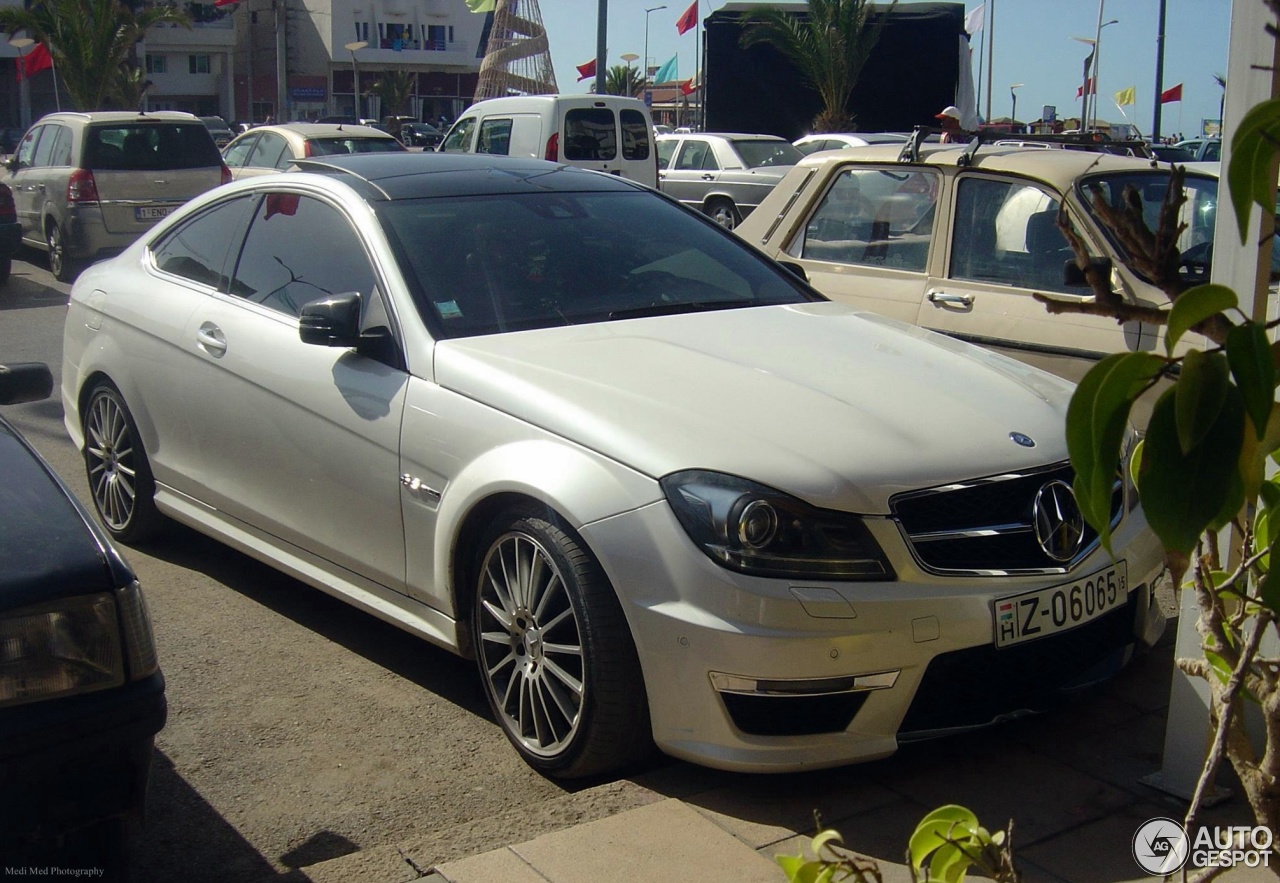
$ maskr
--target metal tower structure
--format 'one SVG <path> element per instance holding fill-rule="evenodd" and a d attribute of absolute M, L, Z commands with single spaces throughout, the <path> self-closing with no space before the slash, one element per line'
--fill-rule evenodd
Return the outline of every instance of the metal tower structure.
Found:
<path fill-rule="evenodd" d="M 546 34 L 537 0 L 495 0 L 494 17 L 486 53 L 481 65 L 475 100 L 518 94 L 553 94 L 558 92 Z"/>

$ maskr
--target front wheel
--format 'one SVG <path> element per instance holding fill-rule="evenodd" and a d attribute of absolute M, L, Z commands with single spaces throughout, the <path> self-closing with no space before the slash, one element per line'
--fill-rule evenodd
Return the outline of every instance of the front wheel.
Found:
<path fill-rule="evenodd" d="M 733 230 L 741 222 L 741 217 L 733 202 L 727 199 L 719 198 L 711 200 L 707 205 L 706 213 L 718 224 L 728 230 Z"/>
<path fill-rule="evenodd" d="M 538 514 L 513 511 L 495 521 L 481 546 L 472 617 L 480 672 L 491 709 L 512 744 L 530 766 L 544 774 L 568 779 L 613 771 L 644 756 L 652 746 L 646 698 L 636 650 L 616 595 L 595 558 L 566 528 Z"/>
<path fill-rule="evenodd" d="M 96 387 L 90 395 L 83 417 L 85 445 L 84 454 L 90 491 L 101 522 L 115 539 L 128 543 L 136 543 L 156 534 L 165 523 L 154 502 L 155 483 L 136 425 L 120 393 L 112 386 L 105 383 Z"/>

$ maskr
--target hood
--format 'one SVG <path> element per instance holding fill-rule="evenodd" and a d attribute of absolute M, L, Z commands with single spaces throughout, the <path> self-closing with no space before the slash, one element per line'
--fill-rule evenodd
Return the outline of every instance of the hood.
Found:
<path fill-rule="evenodd" d="M 888 497 L 899 492 L 1065 460 L 1064 426 L 1071 385 L 1051 375 L 958 341 L 832 302 L 656 317 L 445 341 L 436 346 L 435 369 L 437 383 L 600 453 L 655 478 L 686 468 L 717 470 L 761 482 L 819 506 L 867 514 L 886 513 Z M 1022 447 L 1010 440 L 1013 432 L 1031 437 L 1036 447 Z"/>

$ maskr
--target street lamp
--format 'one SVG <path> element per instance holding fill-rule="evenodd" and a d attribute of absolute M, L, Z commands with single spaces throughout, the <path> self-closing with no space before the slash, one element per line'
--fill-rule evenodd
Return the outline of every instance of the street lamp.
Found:
<path fill-rule="evenodd" d="M 629 97 L 634 97 L 632 86 L 633 81 L 632 76 L 632 63 L 640 57 L 634 53 L 624 53 L 620 57 L 626 63 L 627 69 L 627 79 L 625 88 Z"/>
<path fill-rule="evenodd" d="M 1097 94 L 1100 60 L 1100 43 L 1102 31 L 1106 26 L 1119 23 L 1118 19 L 1113 19 L 1104 23 L 1101 22 L 1104 0 L 1100 0 L 1099 7 L 1099 23 L 1096 33 L 1094 49 L 1093 80 L 1095 97 Z M 1098 102 L 1096 96 L 1093 105 L 1093 129 L 1097 128 L 1098 117 L 1097 106 Z"/>
<path fill-rule="evenodd" d="M 1011 84 L 1010 89 L 1012 102 L 1011 117 L 1011 124 L 1017 124 L 1016 107 L 1016 100 L 1017 102 L 1016 89 L 1025 85 L 1022 83 L 1015 84 Z"/>
<path fill-rule="evenodd" d="M 13 37 L 8 41 L 10 45 L 17 49 L 19 54 L 19 69 L 23 75 L 19 90 L 19 110 L 20 124 L 24 128 L 30 124 L 30 93 L 29 78 L 26 73 L 24 59 L 24 50 L 34 44 L 35 40 L 29 37 Z"/>
<path fill-rule="evenodd" d="M 355 111 L 354 115 L 358 124 L 361 118 L 360 111 L 360 91 L 357 62 L 355 53 L 359 50 L 368 47 L 367 41 L 355 41 L 344 44 L 344 48 L 350 51 L 351 55 L 353 70 L 353 87 L 355 102 Z"/>
<path fill-rule="evenodd" d="M 649 46 L 648 42 L 649 28 L 649 16 L 652 12 L 669 8 L 665 5 L 661 5 L 645 9 L 645 42 L 644 46 L 645 78 L 647 82 L 649 73 Z"/>

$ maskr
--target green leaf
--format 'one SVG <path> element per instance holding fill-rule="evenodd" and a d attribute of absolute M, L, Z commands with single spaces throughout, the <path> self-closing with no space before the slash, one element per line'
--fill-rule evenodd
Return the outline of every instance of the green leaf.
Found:
<path fill-rule="evenodd" d="M 1276 204 L 1274 173 L 1270 171 L 1270 161 L 1280 141 L 1280 100 L 1272 99 L 1251 107 L 1237 127 L 1232 142 L 1231 160 L 1227 172 L 1232 204 L 1236 217 L 1241 244 L 1246 241 L 1251 204 L 1257 204 L 1264 212 L 1274 212 Z"/>
<path fill-rule="evenodd" d="M 1166 352 L 1172 355 L 1177 342 L 1184 333 L 1208 318 L 1238 306 L 1237 294 L 1229 287 L 1218 284 L 1206 284 L 1194 287 L 1182 293 L 1174 302 L 1169 312 L 1165 341 Z"/>
<path fill-rule="evenodd" d="M 1183 453 L 1188 453 L 1199 444 L 1209 432 L 1221 411 L 1229 384 L 1229 370 L 1226 358 L 1220 353 L 1209 353 L 1193 350 L 1186 356 L 1181 374 L 1175 387 L 1177 437 Z"/>
<path fill-rule="evenodd" d="M 1112 488 L 1133 402 L 1166 364 L 1162 358 L 1149 353 L 1126 353 L 1108 356 L 1090 369 L 1077 388 L 1068 407 L 1066 430 L 1069 457 L 1076 474 L 1074 484 L 1075 494 L 1086 520 L 1100 535 L 1106 548 L 1110 551 L 1110 508 Z"/>
<path fill-rule="evenodd" d="M 837 844 L 842 843 L 842 838 L 838 831 L 831 829 L 825 829 L 813 838 L 811 844 L 811 849 L 814 855 L 818 856 L 824 846 L 833 841 Z"/>
<path fill-rule="evenodd" d="M 1218 677 L 1221 683 L 1225 684 L 1230 677 L 1232 672 L 1230 665 L 1219 655 L 1211 650 L 1205 649 L 1203 652 L 1213 671 Z"/>
<path fill-rule="evenodd" d="M 1271 570 L 1263 578 L 1259 587 L 1259 593 L 1263 604 L 1275 613 L 1280 614 L 1280 574 L 1275 570 Z"/>
<path fill-rule="evenodd" d="M 790 881 L 795 881 L 806 861 L 803 856 L 777 855 L 775 860 Z"/>
<path fill-rule="evenodd" d="M 909 840 L 909 855 L 913 867 L 920 869 L 928 855 L 958 834 L 963 835 L 977 826 L 977 818 L 971 811 L 964 807 L 956 805 L 947 805 L 931 811 L 919 824 Z"/>
<path fill-rule="evenodd" d="M 964 879 L 968 867 L 973 863 L 955 843 L 946 843 L 935 852 L 930 859 L 928 870 L 930 880 L 946 881 L 944 883 L 956 883 Z"/>
<path fill-rule="evenodd" d="M 1270 343 L 1263 325 L 1252 322 L 1232 328 L 1227 334 L 1226 352 L 1232 375 L 1241 391 L 1247 412 L 1253 422 L 1258 440 L 1263 439 L 1275 400 L 1276 370 L 1270 348 Z"/>
<path fill-rule="evenodd" d="M 1202 532 L 1226 511 L 1238 509 L 1243 502 L 1243 487 L 1238 465 L 1243 436 L 1243 407 L 1237 390 L 1229 388 L 1218 417 L 1198 445 L 1184 454 L 1178 440 L 1175 410 L 1175 390 L 1168 390 L 1158 400 L 1150 418 L 1139 476 L 1139 491 L 1148 522 L 1168 550 L 1189 556 Z"/>

